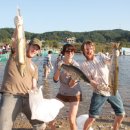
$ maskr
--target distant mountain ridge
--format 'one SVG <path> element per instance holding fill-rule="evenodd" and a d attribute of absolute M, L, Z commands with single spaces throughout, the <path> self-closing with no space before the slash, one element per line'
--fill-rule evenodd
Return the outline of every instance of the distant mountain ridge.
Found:
<path fill-rule="evenodd" d="M 34 33 L 25 31 L 26 39 L 31 39 L 35 37 L 39 38 L 41 40 L 55 40 L 60 42 L 64 40 L 67 37 L 74 37 L 76 38 L 76 42 L 83 42 L 85 40 L 91 40 L 95 42 L 102 43 L 108 43 L 113 41 L 118 42 L 128 42 L 126 43 L 130 42 L 130 31 L 119 29 L 116 29 L 112 30 L 98 30 L 86 32 L 79 32 L 63 31 L 56 31 L 41 33 Z M 11 39 L 12 36 L 14 31 L 14 28 L 1 28 L 0 31 L 0 42 L 4 41 L 5 39 L 8 40 L 6 39 Z"/>

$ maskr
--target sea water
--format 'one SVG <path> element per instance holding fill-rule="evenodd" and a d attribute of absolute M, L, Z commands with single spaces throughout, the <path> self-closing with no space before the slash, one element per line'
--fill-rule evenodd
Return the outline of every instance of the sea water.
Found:
<path fill-rule="evenodd" d="M 129 100 L 130 88 L 130 68 L 129 70 L 130 62 L 130 56 L 119 56 L 119 90 L 121 95 L 122 95 L 125 104 L 127 105 L 127 100 Z M 50 98 L 55 97 L 56 93 L 57 93 L 59 88 L 59 84 L 57 84 L 53 82 L 53 73 L 54 69 L 52 69 L 48 79 L 49 80 L 45 82 L 43 79 L 43 64 L 44 56 L 38 56 L 34 58 L 33 59 L 33 60 L 36 64 L 38 66 L 39 74 L 38 86 L 43 85 L 44 87 L 44 96 L 48 98 Z M 81 88 L 84 93 L 85 93 L 85 97 L 83 98 L 90 98 L 91 96 L 91 91 L 88 87 L 87 88 L 85 83 L 81 82 Z M 1 87 L 4 71 L 5 66 L 6 62 L 0 62 L 0 87 Z M 76 54 L 74 58 L 76 61 L 80 63 L 85 60 L 84 56 L 81 54 Z M 53 66 L 58 56 L 58 54 L 53 54 L 52 56 L 52 60 Z M 1 94 L 0 97 L 1 99 Z M 89 90 L 90 92 L 89 94 Z"/>

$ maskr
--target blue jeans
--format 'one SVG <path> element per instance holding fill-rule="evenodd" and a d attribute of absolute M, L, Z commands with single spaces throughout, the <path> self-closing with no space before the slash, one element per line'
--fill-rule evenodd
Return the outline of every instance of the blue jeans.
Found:
<path fill-rule="evenodd" d="M 118 92 L 117 93 L 115 96 L 103 96 L 99 94 L 95 93 L 93 93 L 93 95 L 91 99 L 91 102 L 89 112 L 89 116 L 93 118 L 95 118 L 99 117 L 99 115 L 101 112 L 102 108 L 106 101 L 108 101 L 108 103 L 110 103 L 112 108 L 113 108 L 114 111 L 117 116 L 120 116 L 125 114 L 125 110 L 124 109 L 122 100 Z"/>
<path fill-rule="evenodd" d="M 21 112 L 25 114 L 27 118 L 30 122 L 31 124 L 35 126 L 41 124 L 39 125 L 43 124 L 43 122 L 35 120 L 31 120 L 31 113 L 29 105 L 29 99 L 28 97 L 16 96 L 8 93 L 4 93 L 1 98 L 0 113 L 0 130 L 12 130 L 13 123 L 15 120 L 18 114 Z"/>

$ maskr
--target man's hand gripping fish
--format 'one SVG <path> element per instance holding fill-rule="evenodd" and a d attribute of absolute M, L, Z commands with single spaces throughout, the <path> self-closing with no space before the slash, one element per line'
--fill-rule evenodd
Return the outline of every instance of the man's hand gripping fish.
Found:
<path fill-rule="evenodd" d="M 23 24 L 23 20 L 21 15 L 20 14 L 20 9 L 17 9 L 17 15 L 14 20 L 16 20 L 13 22 L 15 22 L 17 33 L 17 41 L 16 48 L 16 52 L 17 58 L 16 56 L 17 66 L 21 76 L 23 77 L 25 73 L 26 61 L 26 43 L 24 31 Z"/>

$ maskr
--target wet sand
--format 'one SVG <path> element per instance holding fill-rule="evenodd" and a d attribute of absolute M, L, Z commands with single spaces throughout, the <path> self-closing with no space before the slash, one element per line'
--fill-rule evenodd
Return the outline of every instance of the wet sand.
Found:
<path fill-rule="evenodd" d="M 110 126 L 111 127 L 114 120 L 114 115 L 113 111 L 111 107 L 107 102 L 104 107 L 101 115 L 99 119 L 98 118 L 94 124 L 93 124 L 92 128 L 94 128 L 94 130 L 110 130 Z M 120 93 L 122 97 L 124 105 L 126 112 L 126 116 L 121 126 L 120 130 L 130 130 L 130 111 L 129 96 L 130 90 L 128 90 L 124 88 L 119 88 Z M 92 91 L 90 87 L 84 82 L 81 82 L 81 84 L 83 95 L 83 100 L 80 104 L 78 114 L 77 116 L 88 113 L 89 106 L 92 93 Z M 70 130 L 67 116 L 68 112 L 68 104 L 65 104 L 65 107 L 61 109 L 60 113 L 59 114 L 56 119 L 56 129 L 59 130 Z M 45 98 L 54 98 L 58 90 L 58 87 L 59 85 L 55 83 L 53 83 L 51 76 L 50 79 L 46 82 L 43 81 L 44 90 L 43 88 L 44 99 Z M 32 130 L 32 128 L 31 126 L 24 115 L 19 115 L 16 120 L 14 124 L 13 130 Z M 46 129 L 47 130 L 51 130 L 48 125 Z"/>

